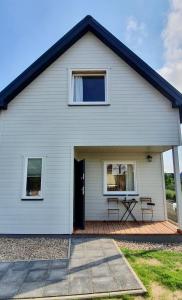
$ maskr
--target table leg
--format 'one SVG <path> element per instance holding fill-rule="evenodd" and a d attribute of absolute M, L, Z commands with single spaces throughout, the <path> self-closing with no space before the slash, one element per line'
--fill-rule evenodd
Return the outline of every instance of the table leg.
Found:
<path fill-rule="evenodd" d="M 122 221 L 123 220 L 125 216 L 128 211 L 128 205 L 127 207 L 126 203 L 122 203 L 126 210 L 122 217 L 121 217 L 120 221 Z"/>
<path fill-rule="evenodd" d="M 131 214 L 131 216 L 136 223 L 137 221 L 135 217 L 132 212 L 136 204 L 136 203 L 131 203 L 128 207 L 128 214 L 126 218 L 126 222 L 128 218 Z M 133 206 L 131 205 L 133 204 Z M 131 210 L 130 208 L 131 206 Z"/>
<path fill-rule="evenodd" d="M 136 223 L 137 221 L 135 217 L 132 212 L 136 204 L 136 202 L 134 202 L 129 203 L 122 203 L 126 210 L 124 214 L 123 215 L 120 220 L 123 221 L 128 221 L 126 220 L 129 218 L 130 214 L 131 216 Z M 127 218 L 126 216 L 125 220 L 124 219 L 124 217 L 127 215 Z M 132 206 L 133 203 L 133 207 Z M 128 213 L 128 216 L 127 214 Z"/>

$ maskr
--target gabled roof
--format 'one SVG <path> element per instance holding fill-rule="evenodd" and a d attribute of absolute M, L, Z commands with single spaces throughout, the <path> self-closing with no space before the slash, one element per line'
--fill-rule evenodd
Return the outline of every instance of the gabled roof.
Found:
<path fill-rule="evenodd" d="M 107 30 L 93 18 L 90 16 L 86 16 L 67 33 L 57 42 L 41 56 L 21 74 L 5 88 L 1 91 L 0 96 L 0 109 L 7 109 L 8 103 L 26 87 L 30 83 L 42 72 L 60 56 L 86 33 L 89 31 L 93 33 L 98 38 L 137 72 L 151 84 L 160 92 L 171 101 L 173 107 L 179 107 L 181 123 L 182 121 L 182 94 L 170 84 L 162 77 L 120 41 Z"/>

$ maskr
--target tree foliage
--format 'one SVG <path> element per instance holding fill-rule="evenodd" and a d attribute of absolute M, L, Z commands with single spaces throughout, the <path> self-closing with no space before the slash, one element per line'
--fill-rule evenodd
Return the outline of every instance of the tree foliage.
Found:
<path fill-rule="evenodd" d="M 166 190 L 170 190 L 174 191 L 175 189 L 174 174 L 172 173 L 165 173 L 165 184 Z"/>

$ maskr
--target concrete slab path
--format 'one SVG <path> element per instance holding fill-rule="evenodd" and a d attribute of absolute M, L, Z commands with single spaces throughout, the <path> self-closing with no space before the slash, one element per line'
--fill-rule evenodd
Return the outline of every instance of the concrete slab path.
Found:
<path fill-rule="evenodd" d="M 13 298 L 22 299 L 44 297 L 64 297 L 74 299 L 84 297 L 84 298 L 105 295 L 131 293 L 141 294 L 146 290 L 118 249 L 115 243 L 112 239 L 102 238 L 73 238 L 71 242 L 70 257 L 68 260 L 57 260 L 21 262 L 0 263 L 0 299 L 8 299 Z"/>

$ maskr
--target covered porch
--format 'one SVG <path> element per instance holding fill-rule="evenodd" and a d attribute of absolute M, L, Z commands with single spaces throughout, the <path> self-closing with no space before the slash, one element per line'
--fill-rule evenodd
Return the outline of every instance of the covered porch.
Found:
<path fill-rule="evenodd" d="M 81 235 L 87 234 L 120 235 L 174 235 L 178 234 L 182 228 L 182 209 L 181 205 L 182 201 L 179 168 L 178 147 L 160 146 L 76 146 L 74 149 L 74 159 L 78 161 L 83 161 L 81 173 L 81 182 L 79 188 L 79 197 L 77 197 L 78 203 L 74 202 L 74 222 L 78 216 L 81 221 L 78 226 L 74 226 L 73 234 Z M 172 148 L 173 154 L 174 173 L 176 188 L 177 211 L 178 219 L 178 224 L 174 224 L 168 221 L 165 192 L 164 173 L 163 160 L 162 153 Z M 120 219 L 126 209 L 120 202 L 120 215 L 108 217 L 108 197 L 127 198 L 135 198 L 137 203 L 132 212 L 135 217 L 136 221 L 131 216 L 124 222 Z M 152 217 L 146 215 L 143 220 L 142 216 L 140 198 L 142 197 L 150 197 L 155 204 Z M 123 186 L 123 175 L 115 182 L 108 181 L 111 177 L 116 178 L 118 172 L 116 168 L 113 170 L 113 164 L 122 164 L 129 165 L 130 169 L 130 175 L 125 181 Z M 133 187 L 133 190 L 127 190 L 127 186 Z M 117 189 L 113 190 L 112 184 Z M 124 185 L 126 190 L 121 190 Z M 131 174 L 133 174 L 133 178 L 131 181 Z"/>

